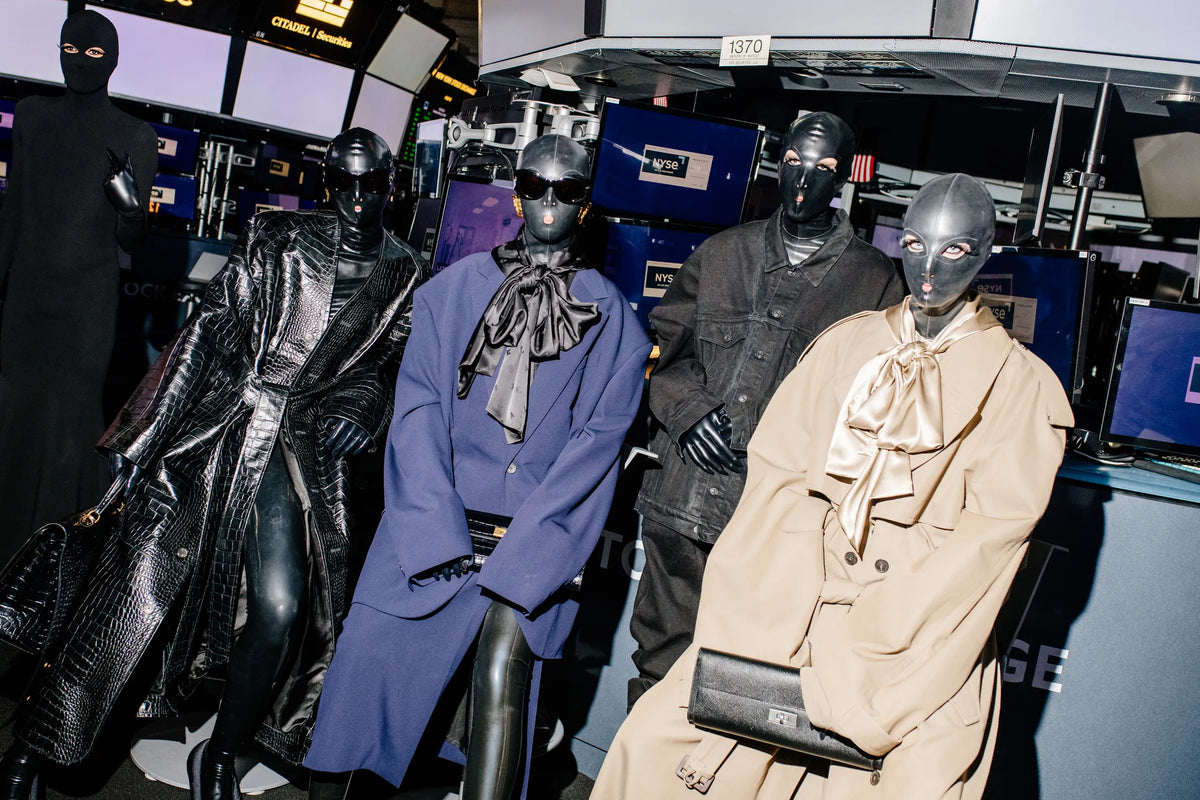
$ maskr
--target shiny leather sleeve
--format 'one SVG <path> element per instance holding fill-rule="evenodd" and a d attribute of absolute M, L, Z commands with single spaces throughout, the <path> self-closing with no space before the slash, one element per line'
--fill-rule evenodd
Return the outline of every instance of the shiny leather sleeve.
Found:
<path fill-rule="evenodd" d="M 258 229 L 257 220 L 252 220 L 232 250 L 227 264 L 210 284 L 201 305 L 189 319 L 169 350 L 165 351 L 140 384 L 99 443 L 99 447 L 120 453 L 141 467 L 153 465 L 169 441 L 176 426 L 203 394 L 228 382 L 228 368 L 234 359 L 255 299 L 255 280 L 252 274 L 262 266 L 255 264 L 251 253 Z"/>

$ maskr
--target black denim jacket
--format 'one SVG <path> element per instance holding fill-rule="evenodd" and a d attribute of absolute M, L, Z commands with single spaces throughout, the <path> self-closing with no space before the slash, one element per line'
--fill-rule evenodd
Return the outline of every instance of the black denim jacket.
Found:
<path fill-rule="evenodd" d="M 906 293 L 899 273 L 890 257 L 856 237 L 844 212 L 838 210 L 834 233 L 802 266 L 790 269 L 784 248 L 779 210 L 770 218 L 730 228 L 706 240 L 683 265 L 650 318 L 658 334 L 660 355 L 650 379 L 649 404 L 657 424 L 651 446 L 663 464 L 646 472 L 636 507 L 642 514 L 699 541 L 714 542 L 732 514 L 744 486 L 744 474 L 708 475 L 685 459 L 677 445 L 681 435 L 711 411 L 724 406 L 733 424 L 732 448 L 744 451 L 769 399 L 811 341 L 830 324 L 859 311 L 884 308 L 899 302 Z"/>

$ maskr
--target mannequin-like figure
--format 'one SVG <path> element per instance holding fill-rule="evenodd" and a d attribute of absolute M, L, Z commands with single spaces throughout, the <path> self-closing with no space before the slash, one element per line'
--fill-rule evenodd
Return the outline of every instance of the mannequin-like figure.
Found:
<path fill-rule="evenodd" d="M 122 532 L 104 556 L 80 606 L 105 612 L 78 618 L 23 709 L 5 774 L 12 797 L 29 797 L 28 785 L 40 756 L 71 764 L 86 755 L 114 700 L 172 604 L 179 603 L 183 613 L 162 660 L 164 668 L 141 710 L 146 715 L 170 714 L 194 684 L 193 663 L 207 671 L 226 666 L 224 691 L 211 738 L 194 749 L 187 762 L 195 800 L 224 800 L 239 797 L 234 759 L 251 737 L 290 761 L 301 761 L 325 665 L 332 659 L 332 630 L 345 604 L 348 470 L 344 460 L 382 437 L 391 413 L 387 373 L 397 363 L 409 330 L 412 291 L 428 272 L 417 254 L 382 229 L 381 218 L 391 186 L 391 152 L 377 135 L 357 127 L 331 141 L 324 165 L 333 212 L 269 212 L 255 216 L 172 348 L 156 364 L 101 442 L 126 490 Z M 244 615 L 237 604 L 244 575 Z M 235 637 L 234 619 L 245 618 Z"/>
<path fill-rule="evenodd" d="M 7 274 L 8 290 L 0 335 L 0 499 L 5 509 L 5 529 L 0 541 L 0 563 L 4 563 L 37 527 L 97 503 L 107 485 L 105 464 L 93 448 L 104 429 L 101 397 L 115 335 L 118 294 L 118 247 L 130 252 L 144 239 L 150 191 L 157 164 L 157 138 L 150 126 L 118 110 L 108 97 L 107 83 L 118 62 L 118 32 L 103 15 L 89 9 L 67 17 L 60 34 L 60 59 L 66 90 L 58 97 L 33 96 L 18 102 L 14 116 L 13 152 L 8 189 L 0 215 L 0 280 Z"/>
<path fill-rule="evenodd" d="M 647 554 L 631 621 L 631 632 L 640 645 L 633 658 L 641 674 L 629 683 L 629 704 L 663 675 L 690 642 L 706 555 L 730 516 L 744 483 L 744 450 L 768 399 L 817 332 L 838 319 L 861 310 L 884 308 L 903 297 L 903 285 L 890 258 L 856 237 L 844 212 L 830 207 L 851 171 L 855 140 L 849 125 L 834 115 L 819 111 L 794 120 L 783 141 L 779 178 L 781 207 L 770 219 L 739 226 L 712 237 L 686 261 L 650 318 L 659 336 L 660 357 L 650 380 L 650 408 L 660 426 L 651 446 L 664 464 L 646 473 L 637 506 L 643 515 L 642 542 Z"/>
<path fill-rule="evenodd" d="M 749 448 L 746 490 L 708 561 L 694 641 L 664 679 L 636 704 L 612 744 L 591 796 L 595 800 L 644 797 L 686 800 L 702 785 L 706 800 L 766 800 L 779 797 L 859 798 L 879 793 L 898 800 L 981 798 L 991 763 L 1001 678 L 992 628 L 1027 548 L 1028 537 L 1047 505 L 1072 416 L 1060 383 L 1048 367 L 1012 339 L 968 287 L 990 252 L 995 210 L 985 187 L 967 175 L 940 176 L 920 189 L 904 217 L 904 267 L 916 291 L 905 301 L 880 312 L 863 312 L 833 325 L 819 336 L 772 398 Z M 799 668 L 799 704 L 814 726 L 843 736 L 884 761 L 877 773 L 807 759 L 700 730 L 689 724 L 678 699 L 686 696 L 700 646 Z"/>
<path fill-rule="evenodd" d="M 994 204 L 990 195 L 972 179 L 960 176 L 951 180 L 941 178 L 930 182 L 914 199 L 905 215 L 901 244 L 904 275 L 911 294 L 909 305 L 915 321 L 916 330 L 923 338 L 932 339 L 941 333 L 968 301 L 970 284 L 988 258 L 994 234 Z"/>
<path fill-rule="evenodd" d="M 462 799 L 506 800 L 527 786 L 532 722 L 543 659 L 560 657 L 578 605 L 564 587 L 581 568 L 598 539 L 614 489 L 620 445 L 636 413 L 649 344 L 631 309 L 614 286 L 585 263 L 575 247 L 577 227 L 586 210 L 589 168 L 586 150 L 569 138 L 553 135 L 538 138 L 524 149 L 516 176 L 516 203 L 525 223 L 514 241 L 454 263 L 416 293 L 412 341 L 398 377 L 396 414 L 389 435 L 385 481 L 386 511 L 367 558 L 325 687 L 307 766 L 327 773 L 367 768 L 398 786 L 448 682 L 464 659 L 472 659 Z M 512 518 L 494 550 L 479 570 L 472 568 L 466 518 L 481 512 Z"/>

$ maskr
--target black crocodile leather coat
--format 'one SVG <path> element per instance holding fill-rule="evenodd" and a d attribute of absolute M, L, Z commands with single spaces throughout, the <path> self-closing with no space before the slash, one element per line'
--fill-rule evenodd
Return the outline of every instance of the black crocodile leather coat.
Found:
<path fill-rule="evenodd" d="M 31 702 L 24 703 L 17 736 L 58 763 L 74 763 L 86 756 L 112 704 L 170 613 L 173 627 L 164 630 L 157 678 L 139 712 L 146 716 L 172 715 L 202 676 L 221 673 L 230 653 L 238 607 L 243 542 L 258 487 L 276 440 L 282 437 L 297 464 L 309 502 L 310 577 L 307 608 L 290 667 L 257 740 L 286 759 L 299 763 L 307 747 L 315 704 L 347 601 L 347 466 L 325 449 L 320 420 L 329 415 L 351 420 L 382 441 L 390 421 L 394 371 L 410 328 L 413 289 L 428 276 L 428 267 L 410 248 L 388 235 L 379 262 L 362 288 L 329 320 L 336 266 L 337 216 L 326 213 L 280 211 L 260 214 L 251 222 L 174 345 L 155 365 L 99 444 L 147 469 L 147 478 L 127 501 L 120 529 L 108 543 L 64 641 L 39 676 Z"/>

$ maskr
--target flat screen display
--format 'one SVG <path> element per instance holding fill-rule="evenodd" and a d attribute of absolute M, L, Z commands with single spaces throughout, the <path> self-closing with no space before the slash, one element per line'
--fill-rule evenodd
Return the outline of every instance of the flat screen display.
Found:
<path fill-rule="evenodd" d="M 229 36 L 99 7 L 99 12 L 112 21 L 120 37 L 119 63 L 109 83 L 109 93 L 173 107 L 193 109 L 213 113 L 220 113 L 230 44 Z"/>
<path fill-rule="evenodd" d="M 399 19 L 367 68 L 368 73 L 415 93 L 419 91 L 429 77 L 430 71 L 450 43 L 449 37 L 406 14 Z"/>
<path fill-rule="evenodd" d="M 248 23 L 249 37 L 350 66 L 359 66 L 365 58 L 376 27 L 382 20 L 395 18 L 394 4 L 381 0 L 260 0 Z"/>
<path fill-rule="evenodd" d="M 649 314 L 658 304 L 681 265 L 711 233 L 668 228 L 613 219 L 608 225 L 603 273 L 616 284 L 635 310 L 644 327 L 650 329 Z"/>
<path fill-rule="evenodd" d="M 514 184 L 510 181 L 497 181 L 490 183 L 479 183 L 450 179 L 447 183 L 434 256 L 431 263 L 435 274 L 451 264 L 471 254 L 490 250 L 500 244 L 513 239 L 522 224 L 516 214 L 512 201 Z"/>
<path fill-rule="evenodd" d="M 0 0 L 0 74 L 59 84 L 63 82 L 58 49 L 60 32 L 67 15 L 68 4 L 63 0 Z"/>
<path fill-rule="evenodd" d="M 190 174 L 194 172 L 198 148 L 199 135 L 196 131 L 178 128 L 159 123 L 150 123 L 158 137 L 159 168 Z"/>
<path fill-rule="evenodd" d="M 342 130 L 354 70 L 333 64 L 249 41 L 246 50 L 233 111 L 235 117 L 269 127 L 277 127 L 330 139 Z"/>
<path fill-rule="evenodd" d="M 599 145 L 595 161 L 593 203 L 615 214 L 666 220 L 696 222 L 725 227 L 739 223 L 758 154 L 761 128 L 751 124 L 705 119 L 666 110 L 639 107 L 608 101 L 604 107 Z"/>
<path fill-rule="evenodd" d="M 301 199 L 298 195 L 257 190 L 244 190 L 240 191 L 238 197 L 237 214 L 240 224 L 244 227 L 251 217 L 260 212 L 270 210 L 309 210 L 315 208 L 315 202 Z"/>
<path fill-rule="evenodd" d="M 1124 307 L 1105 409 L 1102 438 L 1153 451 L 1200 455 L 1200 306 L 1129 298 Z"/>
<path fill-rule="evenodd" d="M 151 190 L 150 213 L 170 215 L 182 219 L 190 220 L 194 218 L 196 207 L 196 182 L 192 177 L 159 173 L 155 178 Z"/>
<path fill-rule="evenodd" d="M 230 33 L 237 31 L 245 0 L 193 0 L 182 2 L 158 0 L 97 0 L 97 5 L 124 10 L 188 26 Z M 100 12 L 108 15 L 107 9 Z"/>
<path fill-rule="evenodd" d="M 14 119 L 15 101 L 0 99 L 0 140 L 11 140 Z"/>
<path fill-rule="evenodd" d="M 394 154 L 398 154 L 403 142 L 415 98 L 413 93 L 368 75 L 364 75 L 352 119 L 352 127 L 362 127 L 378 134 L 386 141 Z"/>
<path fill-rule="evenodd" d="M 1179 132 L 1133 139 L 1146 216 L 1150 218 L 1200 218 L 1200 197 L 1195 189 L 1200 178 L 1200 133 Z"/>
<path fill-rule="evenodd" d="M 971 285 L 982 294 L 982 302 L 989 307 L 1011 336 L 1024 344 L 1055 372 L 1072 402 L 1079 402 L 1084 372 L 1084 351 L 1097 256 L 1094 252 L 1005 247 L 995 249 Z"/>

